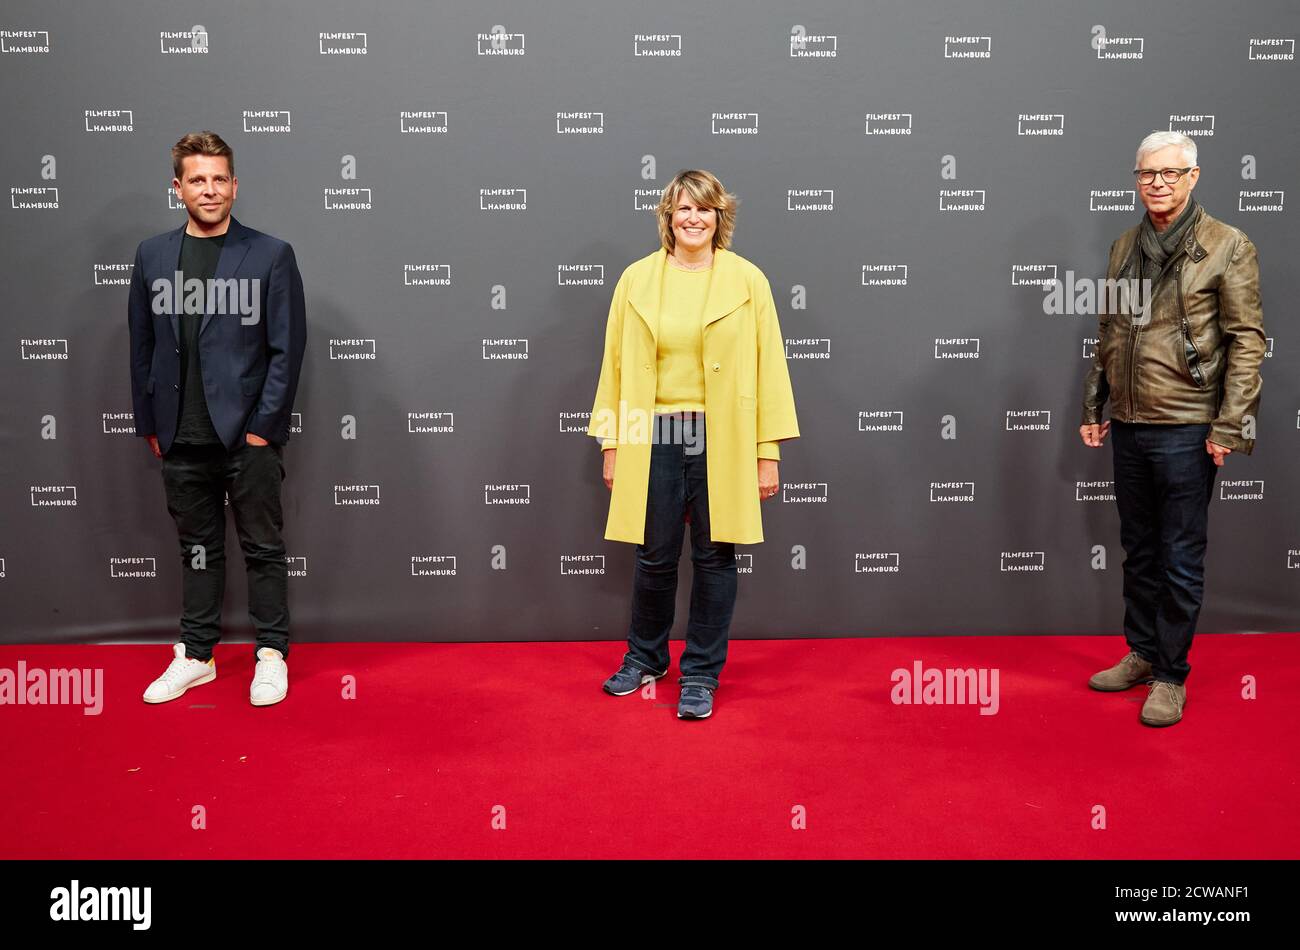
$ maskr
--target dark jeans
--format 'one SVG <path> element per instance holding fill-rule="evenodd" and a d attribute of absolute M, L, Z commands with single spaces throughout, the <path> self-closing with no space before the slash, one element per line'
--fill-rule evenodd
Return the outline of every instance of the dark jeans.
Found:
<path fill-rule="evenodd" d="M 180 635 L 188 657 L 207 661 L 220 637 L 221 613 L 225 582 L 225 497 L 229 497 L 247 570 L 249 613 L 257 632 L 255 648 L 271 647 L 288 656 L 287 554 L 281 537 L 282 519 L 280 492 L 284 472 L 280 445 L 255 446 L 244 443 L 230 453 L 221 445 L 174 445 L 163 459 L 162 469 L 168 508 L 177 526 L 183 575 L 183 606 Z M 203 546 L 202 560 L 194 547 Z"/>
<path fill-rule="evenodd" d="M 685 512 L 690 511 L 693 576 L 686 644 L 680 663 L 682 685 L 705 685 L 716 689 L 726 658 L 729 632 L 737 591 L 737 572 L 734 543 L 711 541 L 703 413 L 655 417 L 656 443 L 652 446 L 644 542 L 637 546 L 628 652 L 624 661 L 658 676 L 669 668 L 669 635 L 674 618 L 679 562 L 683 541 Z"/>
<path fill-rule="evenodd" d="M 1217 469 L 1205 446 L 1209 424 L 1179 425 L 1133 424 L 1111 421 L 1116 496 L 1121 521 L 1121 541 L 1125 551 L 1123 596 L 1125 604 L 1124 633 L 1130 649 L 1152 663 L 1154 679 L 1182 685 L 1191 670 L 1187 660 L 1202 602 L 1204 557 L 1207 543 L 1208 508 Z"/>

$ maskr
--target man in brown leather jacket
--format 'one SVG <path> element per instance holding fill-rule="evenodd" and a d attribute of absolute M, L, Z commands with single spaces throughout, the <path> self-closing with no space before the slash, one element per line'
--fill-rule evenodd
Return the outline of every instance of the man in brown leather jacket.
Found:
<path fill-rule="evenodd" d="M 1178 132 L 1154 132 L 1139 145 L 1136 164 L 1137 190 L 1148 212 L 1139 225 L 1126 231 L 1111 247 L 1107 278 L 1150 288 L 1135 301 L 1127 295 L 1102 303 L 1096 354 L 1085 383 L 1081 436 L 1086 445 L 1097 448 L 1113 429 L 1114 478 L 1124 551 L 1124 632 L 1130 651 L 1116 666 L 1093 675 L 1088 685 L 1102 691 L 1124 690 L 1143 682 L 1151 685 L 1139 719 L 1149 726 L 1172 725 L 1181 719 L 1186 697 L 1187 659 L 1202 601 L 1208 510 L 1217 468 L 1231 452 L 1252 452 L 1261 385 L 1259 369 L 1266 350 L 1255 247 L 1243 232 L 1210 216 L 1191 196 L 1199 176 L 1196 143 Z M 1103 407 L 1110 400 L 1110 421 L 1102 422 Z"/>

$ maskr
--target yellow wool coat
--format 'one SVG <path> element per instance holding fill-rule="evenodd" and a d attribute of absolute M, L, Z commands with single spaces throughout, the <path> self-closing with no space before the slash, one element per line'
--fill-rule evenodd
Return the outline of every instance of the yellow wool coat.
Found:
<path fill-rule="evenodd" d="M 729 250 L 717 249 L 703 319 L 703 354 L 709 509 L 712 541 L 749 544 L 763 541 L 757 474 L 757 444 L 799 437 L 792 389 L 775 305 L 768 280 L 754 264 Z M 609 313 L 601 371 L 588 432 L 598 439 L 617 439 L 616 469 L 604 538 L 643 544 L 657 380 L 657 343 L 661 290 L 668 254 L 662 248 L 628 266 L 616 285 Z"/>

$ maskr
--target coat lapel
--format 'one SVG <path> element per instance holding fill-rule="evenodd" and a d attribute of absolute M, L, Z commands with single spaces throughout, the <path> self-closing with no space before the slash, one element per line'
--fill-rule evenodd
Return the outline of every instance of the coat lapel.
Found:
<path fill-rule="evenodd" d="M 176 279 L 176 275 L 179 270 L 179 259 L 181 248 L 182 238 L 186 225 L 184 225 L 170 233 L 168 240 L 164 246 L 159 263 L 158 272 L 165 277 L 170 286 Z M 170 311 L 169 318 L 175 340 L 179 345 L 180 337 L 179 315 L 174 304 L 177 291 L 173 288 L 168 307 Z"/>
<path fill-rule="evenodd" d="M 219 257 L 214 279 L 220 281 L 232 278 L 248 252 L 249 246 L 247 231 L 232 215 L 226 237 Z M 205 295 L 207 305 L 204 318 L 200 328 L 199 335 L 203 333 L 214 315 L 214 295 Z"/>
<path fill-rule="evenodd" d="M 720 249 L 715 252 L 711 281 L 703 315 L 703 326 L 707 326 L 737 309 L 750 298 L 750 290 L 736 256 L 728 250 Z M 662 248 L 648 259 L 648 263 L 629 288 L 628 301 L 646 325 L 656 345 L 660 319 L 662 287 L 665 268 L 669 266 L 667 252 Z"/>

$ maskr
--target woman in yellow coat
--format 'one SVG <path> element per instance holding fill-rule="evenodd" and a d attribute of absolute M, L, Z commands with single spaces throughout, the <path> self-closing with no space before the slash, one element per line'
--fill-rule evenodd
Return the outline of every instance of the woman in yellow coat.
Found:
<path fill-rule="evenodd" d="M 588 433 L 602 442 L 604 481 L 612 491 L 605 538 L 637 544 L 628 649 L 621 668 L 603 684 L 612 695 L 626 695 L 667 672 L 684 522 L 689 513 L 694 574 L 685 650 L 681 659 L 679 718 L 705 718 L 712 713 L 712 700 L 725 659 L 737 587 L 735 545 L 762 542 L 760 502 L 779 491 L 779 442 L 799 435 L 782 335 L 769 282 L 756 266 L 728 249 L 734 232 L 736 200 L 709 171 L 681 171 L 665 188 L 657 210 L 661 248 L 627 267 L 615 288 L 607 325 L 603 362 Z"/>

